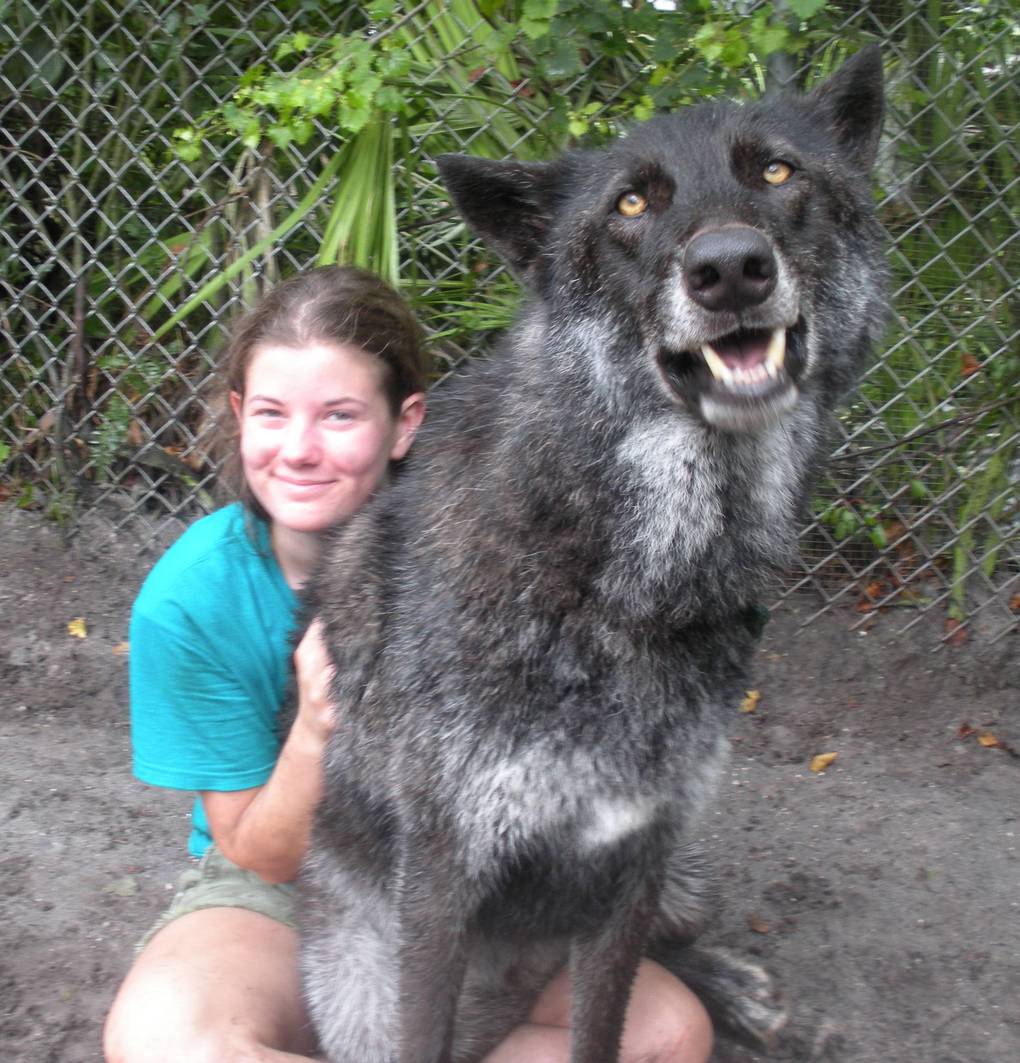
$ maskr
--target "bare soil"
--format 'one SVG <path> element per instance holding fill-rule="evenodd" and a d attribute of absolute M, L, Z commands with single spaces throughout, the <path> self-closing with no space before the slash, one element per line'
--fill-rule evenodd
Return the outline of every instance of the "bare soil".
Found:
<path fill-rule="evenodd" d="M 796 633 L 816 602 L 786 606 L 771 621 L 757 665 L 758 706 L 737 721 L 732 760 L 721 797 L 702 828 L 718 868 L 722 902 L 713 938 L 762 959 L 784 985 L 794 1019 L 771 1057 L 719 1045 L 716 1063 L 830 1059 L 858 1063 L 1013 1063 L 1020 1058 L 1020 756 L 1020 653 L 1016 634 L 985 644 L 979 628 L 965 645 L 936 652 L 938 616 L 898 637 L 883 615 L 866 634 L 851 632 L 852 614 L 830 612 Z M 137 940 L 168 900 L 184 854 L 190 796 L 145 788 L 130 777 L 126 654 L 129 608 L 152 557 L 142 559 L 131 535 L 82 527 L 68 550 L 54 527 L 32 513 L 0 512 L 0 817 L 6 841 L 0 861 L 0 1059 L 8 1063 L 81 1063 L 100 1059 L 100 1025 Z M 839 756 L 823 774 L 810 771 L 811 757 L 832 751 Z M 85 620 L 85 638 L 70 635 L 68 622 Z M 995 736 L 1000 745 L 981 745 L 981 734 Z"/>

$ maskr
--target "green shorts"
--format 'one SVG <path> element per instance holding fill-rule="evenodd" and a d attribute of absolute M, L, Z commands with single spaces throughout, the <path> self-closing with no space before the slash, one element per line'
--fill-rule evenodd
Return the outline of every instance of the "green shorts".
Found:
<path fill-rule="evenodd" d="M 213 845 L 198 863 L 184 871 L 179 877 L 176 893 L 170 905 L 136 946 L 138 951 L 145 947 L 157 932 L 179 917 L 203 909 L 218 907 L 240 908 L 256 912 L 295 929 L 295 887 L 293 883 L 271 884 L 253 872 L 239 867 L 226 857 Z"/>

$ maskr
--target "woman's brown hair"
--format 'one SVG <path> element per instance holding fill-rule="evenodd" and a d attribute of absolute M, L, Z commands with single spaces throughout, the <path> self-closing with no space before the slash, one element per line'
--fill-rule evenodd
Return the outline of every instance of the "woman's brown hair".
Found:
<path fill-rule="evenodd" d="M 274 287 L 235 324 L 221 364 L 214 407 L 214 452 L 221 463 L 221 478 L 250 511 L 265 519 L 267 515 L 254 497 L 244 477 L 240 459 L 240 427 L 230 408 L 230 392 L 244 396 L 248 368 L 257 349 L 272 344 L 296 349 L 316 343 L 354 346 L 375 357 L 383 370 L 382 385 L 394 417 L 408 396 L 426 390 L 427 366 L 420 327 L 406 302 L 390 285 L 369 271 L 347 266 L 323 266 L 303 272 Z"/>

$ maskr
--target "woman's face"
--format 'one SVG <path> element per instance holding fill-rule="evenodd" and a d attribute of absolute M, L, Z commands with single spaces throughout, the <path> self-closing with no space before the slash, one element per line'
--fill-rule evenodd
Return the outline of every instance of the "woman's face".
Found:
<path fill-rule="evenodd" d="M 251 490 L 276 525 L 298 532 L 320 532 L 349 518 L 364 504 L 385 476 L 390 462 L 405 456 L 425 409 L 421 394 L 406 399 L 398 416 L 394 417 L 382 385 L 383 368 L 375 358 L 356 347 L 317 343 L 301 348 L 267 345 L 256 349 L 247 370 L 245 396 L 231 393 L 231 403 L 240 425 L 240 449 L 244 474 Z"/>

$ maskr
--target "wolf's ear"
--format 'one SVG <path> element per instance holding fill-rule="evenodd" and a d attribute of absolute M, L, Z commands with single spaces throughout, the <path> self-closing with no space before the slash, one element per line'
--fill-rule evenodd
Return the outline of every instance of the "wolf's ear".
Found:
<path fill-rule="evenodd" d="M 552 219 L 556 188 L 562 169 L 562 163 L 528 163 L 516 161 L 496 161 L 457 154 L 439 156 L 436 161 L 441 175 L 455 205 L 470 227 L 504 258 L 525 283 L 535 285 L 539 280 L 541 257 Z"/>
<path fill-rule="evenodd" d="M 841 145 L 852 162 L 863 171 L 870 170 L 875 161 L 881 130 L 883 111 L 883 72 L 881 52 L 877 45 L 869 45 L 859 51 L 844 63 L 835 73 L 811 92 L 810 96 L 823 110 Z"/>

